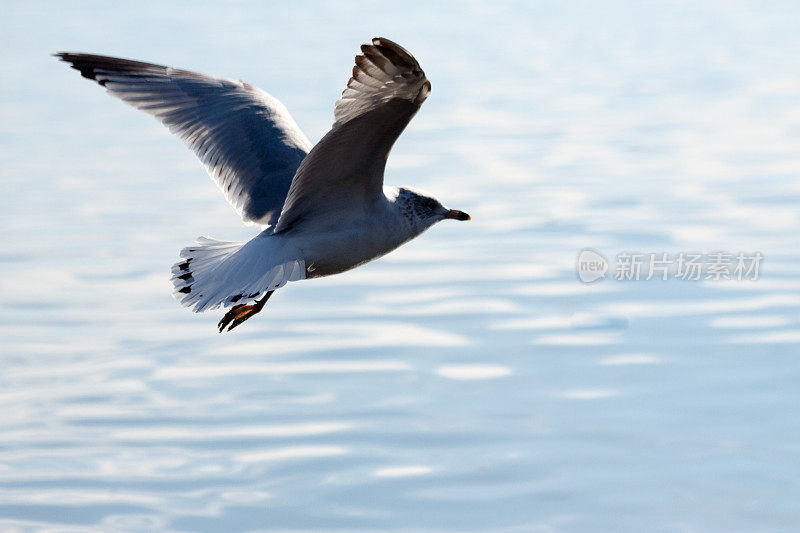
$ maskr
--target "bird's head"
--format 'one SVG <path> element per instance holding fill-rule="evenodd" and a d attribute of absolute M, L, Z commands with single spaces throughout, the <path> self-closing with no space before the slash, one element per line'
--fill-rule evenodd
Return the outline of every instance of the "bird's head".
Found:
<path fill-rule="evenodd" d="M 466 213 L 462 211 L 448 208 L 442 205 L 440 201 L 428 193 L 412 188 L 403 187 L 398 189 L 397 200 L 406 216 L 412 218 L 416 225 L 421 226 L 421 229 L 426 229 L 435 223 L 445 219 L 452 219 L 462 221 L 471 220 L 471 217 Z"/>

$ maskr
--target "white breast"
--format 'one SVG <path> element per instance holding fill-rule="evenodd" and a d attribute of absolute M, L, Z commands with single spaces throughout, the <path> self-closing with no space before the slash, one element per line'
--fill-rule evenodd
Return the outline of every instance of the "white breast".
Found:
<path fill-rule="evenodd" d="M 345 224 L 332 225 L 326 229 L 292 236 L 300 245 L 307 268 L 307 277 L 321 277 L 346 271 L 382 256 L 398 247 L 417 235 L 411 223 L 391 199 L 387 198 L 364 216 L 350 220 Z"/>

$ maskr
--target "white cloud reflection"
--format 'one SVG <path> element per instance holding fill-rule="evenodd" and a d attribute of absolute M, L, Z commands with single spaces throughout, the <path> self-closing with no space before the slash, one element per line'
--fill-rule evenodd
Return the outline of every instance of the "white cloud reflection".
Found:
<path fill-rule="evenodd" d="M 424 475 L 432 472 L 432 467 L 421 465 L 410 465 L 408 466 L 401 466 L 387 467 L 376 470 L 373 474 L 376 477 L 394 478 L 399 477 L 408 477 Z"/>
<path fill-rule="evenodd" d="M 305 446 L 297 446 L 278 448 L 273 448 L 249 452 L 236 455 L 235 460 L 239 462 L 250 463 L 266 462 L 288 460 L 325 457 L 341 455 L 346 453 L 346 449 L 340 446 L 324 445 L 307 445 Z"/>
<path fill-rule="evenodd" d="M 456 380 L 479 380 L 500 378 L 509 376 L 513 373 L 512 369 L 506 366 L 500 365 L 445 365 L 438 368 L 435 372 L 439 375 L 446 378 Z"/>

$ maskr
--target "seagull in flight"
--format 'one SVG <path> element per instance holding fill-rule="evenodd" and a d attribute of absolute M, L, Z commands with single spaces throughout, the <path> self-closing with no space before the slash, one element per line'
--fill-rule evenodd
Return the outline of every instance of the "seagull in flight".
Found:
<path fill-rule="evenodd" d="M 119 99 L 156 117 L 194 151 L 210 175 L 246 223 L 264 226 L 263 231 L 247 242 L 229 242 L 203 237 L 180 253 L 181 260 L 171 268 L 175 296 L 183 306 L 196 312 L 230 307 L 218 324 L 219 331 L 230 330 L 260 312 L 274 291 L 289 282 L 341 273 L 383 256 L 444 219 L 471 220 L 466 212 L 446 208 L 432 195 L 410 187 L 384 187 L 385 165 L 391 148 L 429 94 L 431 85 L 416 59 L 405 49 L 386 38 L 373 38 L 370 44 L 362 45 L 346 87 L 334 108 L 334 123 L 330 131 L 313 147 L 280 101 L 248 83 L 148 63 L 98 55 L 64 52 L 55 55 Z"/>

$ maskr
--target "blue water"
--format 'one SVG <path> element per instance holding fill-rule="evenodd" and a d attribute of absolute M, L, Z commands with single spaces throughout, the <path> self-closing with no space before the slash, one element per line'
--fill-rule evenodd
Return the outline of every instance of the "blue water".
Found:
<path fill-rule="evenodd" d="M 437 532 L 664 531 L 796 531 L 800 522 L 800 226 L 800 5 L 792 2 L 525 2 L 504 4 L 282 3 L 45 3 L 4 2 L 0 36 L 0 228 L 0 529 L 11 531 L 387 531 Z M 227 336 L 215 333 L 219 313 L 190 314 L 172 300 L 168 273 L 179 249 L 201 234 L 229 240 L 248 239 L 256 230 L 243 226 L 191 153 L 155 121 L 113 99 L 47 54 L 69 50 L 133 57 L 246 80 L 281 98 L 313 141 L 325 134 L 358 45 L 374 35 L 387 35 L 416 53 L 434 90 L 390 156 L 387 183 L 420 187 L 474 216 L 471 223 L 442 223 L 397 252 L 342 276 L 293 284 L 277 293 L 263 313 Z M 652 281 L 579 283 L 574 258 L 586 246 L 604 252 L 759 251 L 765 256 L 759 281 L 721 282 Z"/>

